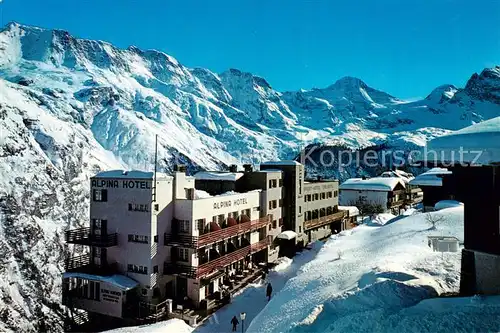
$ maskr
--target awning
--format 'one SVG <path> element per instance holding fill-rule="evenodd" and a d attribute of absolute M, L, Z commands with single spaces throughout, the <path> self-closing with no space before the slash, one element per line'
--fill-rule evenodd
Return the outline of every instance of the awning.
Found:
<path fill-rule="evenodd" d="M 282 239 L 289 240 L 293 239 L 297 237 L 297 233 L 291 230 L 288 230 L 281 233 L 277 236 L 277 238 Z"/>
<path fill-rule="evenodd" d="M 140 284 L 138 282 L 126 276 L 122 275 L 103 276 L 81 273 L 67 272 L 63 274 L 63 278 L 79 278 L 93 281 L 97 281 L 101 282 L 108 283 L 124 291 L 127 291 L 134 288 Z"/>

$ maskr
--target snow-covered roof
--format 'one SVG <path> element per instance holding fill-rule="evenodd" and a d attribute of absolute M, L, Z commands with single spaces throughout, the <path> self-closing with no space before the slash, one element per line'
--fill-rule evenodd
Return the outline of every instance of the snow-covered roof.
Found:
<path fill-rule="evenodd" d="M 281 233 L 276 237 L 280 239 L 290 240 L 295 238 L 296 236 L 297 238 L 297 233 L 291 230 L 288 230 Z"/>
<path fill-rule="evenodd" d="M 428 171 L 419 175 L 415 178 L 410 181 L 409 183 L 410 185 L 423 186 L 442 186 L 442 180 L 441 175 L 451 174 L 452 172 L 445 168 L 433 168 Z"/>
<path fill-rule="evenodd" d="M 208 193 L 208 192 L 201 190 L 195 190 L 195 199 L 200 199 L 212 197 L 213 196 Z"/>
<path fill-rule="evenodd" d="M 359 209 L 355 206 L 338 206 L 338 209 L 341 210 L 348 211 L 349 213 L 349 217 L 351 217 L 359 215 Z"/>
<path fill-rule="evenodd" d="M 440 162 L 447 162 L 464 163 L 478 165 L 487 165 L 500 163 L 500 116 L 468 127 L 452 133 L 435 139 L 430 141 L 427 146 L 427 154 L 426 158 L 430 161 L 435 158 L 431 152 L 436 152 Z"/>
<path fill-rule="evenodd" d="M 414 178 L 413 175 L 412 175 L 401 170 L 396 169 L 396 170 L 387 171 L 382 173 L 380 176 L 381 177 L 395 177 L 400 178 L 406 183 L 407 183 L 412 179 Z"/>
<path fill-rule="evenodd" d="M 261 165 L 270 165 L 274 166 L 285 165 L 287 166 L 292 165 L 300 165 L 302 164 L 298 162 L 293 160 L 283 160 L 281 161 L 269 161 L 261 163 Z"/>
<path fill-rule="evenodd" d="M 99 173 L 94 176 L 94 178 L 112 178 L 133 179 L 148 179 L 152 180 L 154 177 L 154 172 L 148 172 L 136 170 L 110 170 L 108 171 L 104 171 Z M 167 174 L 161 173 L 157 173 L 156 176 L 158 180 L 160 179 L 173 178 Z"/>
<path fill-rule="evenodd" d="M 98 281 L 110 284 L 124 291 L 126 291 L 134 288 L 140 283 L 126 276 L 117 274 L 110 276 L 104 276 L 72 272 L 63 272 L 63 278 L 80 278 L 94 281 Z"/>
<path fill-rule="evenodd" d="M 277 172 L 282 173 L 282 170 L 276 169 L 265 169 L 263 170 L 259 170 L 256 172 L 268 172 L 272 173 Z"/>
<path fill-rule="evenodd" d="M 242 177 L 245 174 L 242 172 L 218 172 L 206 171 L 202 171 L 195 174 L 194 177 L 197 180 L 210 180 L 231 181 L 235 181 Z"/>
<path fill-rule="evenodd" d="M 380 191 L 392 191 L 399 183 L 405 188 L 405 183 L 400 178 L 396 177 L 375 177 L 367 179 L 357 178 L 352 178 L 347 180 L 339 186 L 339 190 L 357 190 Z"/>

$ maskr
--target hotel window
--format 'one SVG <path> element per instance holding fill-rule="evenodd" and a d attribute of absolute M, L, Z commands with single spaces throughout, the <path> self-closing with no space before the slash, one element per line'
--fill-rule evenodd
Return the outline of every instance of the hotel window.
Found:
<path fill-rule="evenodd" d="M 189 225 L 189 221 L 187 220 L 178 220 L 179 232 L 185 233 L 189 233 L 190 231 Z"/>
<path fill-rule="evenodd" d="M 180 261 L 188 262 L 188 250 L 183 248 L 178 248 L 177 250 L 178 258 L 176 258 Z"/>
<path fill-rule="evenodd" d="M 146 243 L 148 243 L 148 236 L 142 235 L 137 235 L 129 234 L 128 237 L 128 242 Z"/>
<path fill-rule="evenodd" d="M 100 219 L 93 219 L 93 225 L 94 229 L 101 229 L 102 227 L 102 220 Z"/>
<path fill-rule="evenodd" d="M 327 198 L 332 198 L 333 196 L 332 192 L 330 191 L 331 192 L 327 192 Z"/>
<path fill-rule="evenodd" d="M 146 266 L 142 266 L 138 265 L 128 264 L 127 267 L 127 271 L 129 272 L 141 274 L 148 274 L 147 272 L 148 270 Z"/>
<path fill-rule="evenodd" d="M 299 215 L 301 212 L 301 206 L 299 206 Z"/>
<path fill-rule="evenodd" d="M 148 212 L 149 210 L 149 208 L 147 204 L 137 204 L 129 203 L 128 206 L 128 210 L 131 211 L 135 211 Z"/>
<path fill-rule="evenodd" d="M 273 220 L 272 224 L 273 228 L 276 228 L 277 226 L 277 221 L 275 220 Z"/>
<path fill-rule="evenodd" d="M 320 194 L 316 193 L 314 195 L 314 200 L 319 200 L 319 195 Z"/>
<path fill-rule="evenodd" d="M 94 189 L 93 192 L 93 201 L 100 202 L 106 202 L 107 200 L 107 190 L 103 189 L 104 190 L 98 189 Z"/>
<path fill-rule="evenodd" d="M 303 232 L 302 231 L 302 229 L 300 225 L 299 227 L 299 233 Z"/>
<path fill-rule="evenodd" d="M 153 273 L 158 273 L 158 265 L 155 265 L 153 268 Z"/>
<path fill-rule="evenodd" d="M 205 227 L 205 223 L 206 219 L 197 219 L 195 222 L 195 224 L 197 228 L 197 230 L 199 230 L 203 231 Z"/>
<path fill-rule="evenodd" d="M 275 188 L 278 186 L 277 181 L 277 179 L 273 179 L 271 180 L 272 184 L 272 187 Z"/>
<path fill-rule="evenodd" d="M 277 208 L 277 200 L 271 200 L 273 201 L 269 201 L 269 209 L 273 209 Z"/>
<path fill-rule="evenodd" d="M 159 204 L 155 204 L 154 206 L 154 210 L 157 211 L 159 211 Z"/>

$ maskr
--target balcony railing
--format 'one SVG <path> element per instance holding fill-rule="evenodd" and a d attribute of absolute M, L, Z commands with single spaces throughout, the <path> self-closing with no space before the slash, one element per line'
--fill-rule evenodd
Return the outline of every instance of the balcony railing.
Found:
<path fill-rule="evenodd" d="M 324 225 L 343 219 L 346 215 L 346 211 L 339 211 L 339 212 L 307 221 L 304 222 L 304 229 L 307 230 L 323 226 Z"/>
<path fill-rule="evenodd" d="M 100 275 L 112 275 L 118 273 L 118 267 L 116 263 L 105 263 L 98 265 L 92 262 L 89 254 L 79 256 L 66 258 L 65 263 L 65 270 L 68 272 L 75 272 L 91 274 Z"/>
<path fill-rule="evenodd" d="M 199 248 L 224 240 L 244 233 L 253 231 L 266 226 L 271 222 L 270 215 L 257 220 L 249 221 L 215 231 L 206 233 L 199 236 L 195 236 L 176 234 L 164 234 L 164 244 L 172 246 L 180 245 L 194 248 Z"/>
<path fill-rule="evenodd" d="M 239 249 L 196 267 L 189 266 L 171 263 L 164 263 L 164 274 L 181 274 L 191 278 L 202 278 L 235 262 L 243 259 L 250 254 L 258 252 L 268 247 L 271 243 L 271 237 L 266 237 L 266 238 L 258 242 Z"/>
<path fill-rule="evenodd" d="M 102 235 L 91 234 L 89 226 L 84 228 L 74 229 L 65 231 L 65 239 L 67 243 L 77 244 L 84 245 L 102 247 L 111 247 L 117 245 L 117 233 Z"/>
<path fill-rule="evenodd" d="M 192 248 L 197 248 L 198 246 L 198 237 L 196 236 L 187 235 L 175 234 L 165 234 L 164 237 L 164 243 L 165 245 L 176 246 L 180 246 Z"/>
<path fill-rule="evenodd" d="M 388 203 L 388 207 L 391 208 L 392 208 L 404 205 L 406 200 L 403 199 L 403 200 L 392 201 Z"/>

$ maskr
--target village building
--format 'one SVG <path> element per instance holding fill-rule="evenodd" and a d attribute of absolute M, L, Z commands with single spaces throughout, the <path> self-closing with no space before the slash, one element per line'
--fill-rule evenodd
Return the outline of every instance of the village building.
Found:
<path fill-rule="evenodd" d="M 462 259 L 460 293 L 465 296 L 480 294 L 500 294 L 500 116 L 468 127 L 448 135 L 434 139 L 428 145 L 428 151 L 437 152 L 437 158 L 425 161 L 429 164 L 441 167 L 445 166 L 452 172 L 443 175 L 443 186 L 448 187 L 456 200 L 464 203 L 464 248 L 462 252 Z"/>
<path fill-rule="evenodd" d="M 401 179 L 405 185 L 406 195 L 405 201 L 405 205 L 409 207 L 413 207 L 419 204 L 423 201 L 424 194 L 421 188 L 417 185 L 412 182 L 415 177 L 412 173 L 409 173 L 398 169 L 386 171 L 381 174 L 380 177 L 392 177 Z"/>
<path fill-rule="evenodd" d="M 412 186 L 416 186 L 422 190 L 423 194 L 423 198 L 422 202 L 424 211 L 433 211 L 436 203 L 442 200 L 446 200 L 453 199 L 453 196 L 449 189 L 443 186 L 443 182 L 442 179 L 444 175 L 448 175 L 452 173 L 448 169 L 436 167 L 429 170 L 419 175 L 410 181 L 409 184 Z"/>
<path fill-rule="evenodd" d="M 376 177 L 372 178 L 355 178 L 349 179 L 340 185 L 340 195 L 339 200 L 341 206 L 356 206 L 359 208 L 363 206 L 370 212 L 387 212 L 398 213 L 404 208 L 407 203 L 406 199 L 407 195 L 406 189 L 404 181 L 397 177 Z"/>

